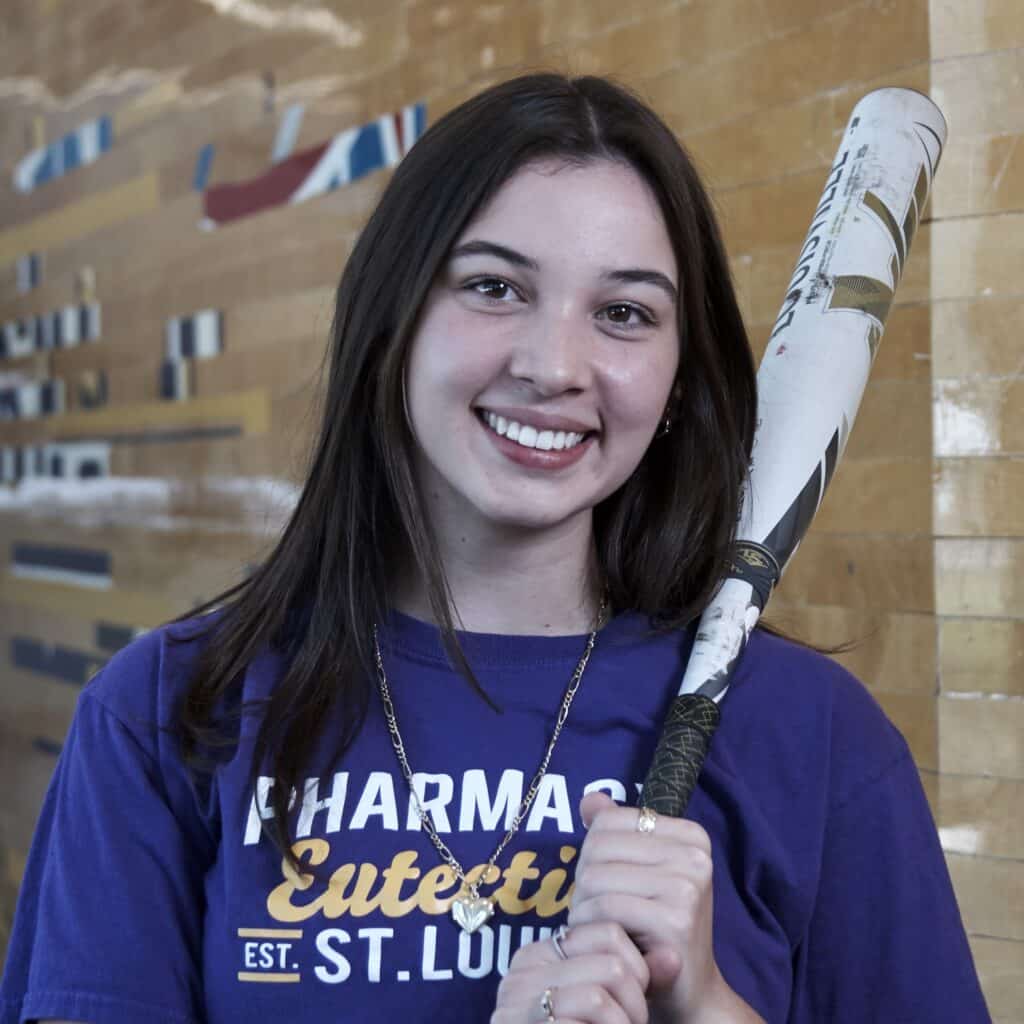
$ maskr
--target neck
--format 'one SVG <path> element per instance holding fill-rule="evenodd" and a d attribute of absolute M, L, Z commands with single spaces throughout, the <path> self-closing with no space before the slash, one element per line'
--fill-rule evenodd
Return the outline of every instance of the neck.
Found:
<path fill-rule="evenodd" d="M 588 633 L 595 627 L 601 598 L 593 541 L 590 511 L 547 530 L 484 528 L 475 533 L 465 527 L 453 533 L 439 532 L 438 537 L 443 563 L 454 602 L 453 616 L 456 627 L 467 631 L 516 635 L 566 635 Z M 392 604 L 401 612 L 431 623 L 435 621 L 421 573 L 408 567 L 398 577 Z"/>

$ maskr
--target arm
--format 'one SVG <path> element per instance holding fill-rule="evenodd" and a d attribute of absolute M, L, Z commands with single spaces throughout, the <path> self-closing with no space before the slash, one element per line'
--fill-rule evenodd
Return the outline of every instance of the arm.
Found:
<path fill-rule="evenodd" d="M 201 1004 L 198 961 L 202 930 L 202 859 L 197 853 L 197 837 L 187 830 L 185 809 L 170 806 L 163 775 L 142 734 L 135 733 L 86 690 L 83 694 L 43 805 L 21 887 L 0 993 L 0 1006 L 41 1021 L 143 1020 L 168 1024 L 199 1019 L 196 1010 Z M 131 685 L 144 686 L 145 680 L 135 678 Z"/>
<path fill-rule="evenodd" d="M 795 952 L 795 1008 L 799 1020 L 826 1019 L 838 1024 L 875 1020 L 898 1022 L 926 1020 L 990 1021 L 937 832 L 913 759 L 905 750 L 829 813 L 817 897 L 806 936 Z"/>

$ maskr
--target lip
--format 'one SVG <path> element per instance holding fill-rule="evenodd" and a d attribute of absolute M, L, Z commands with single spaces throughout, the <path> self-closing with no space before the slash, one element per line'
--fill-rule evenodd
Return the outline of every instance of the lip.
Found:
<path fill-rule="evenodd" d="M 526 468 L 553 470 L 563 469 L 578 462 L 594 442 L 595 437 L 593 433 L 571 449 L 555 450 L 544 450 L 527 448 L 496 433 L 486 422 L 481 411 L 477 418 L 482 430 L 487 434 L 499 452 L 512 461 Z"/>
<path fill-rule="evenodd" d="M 477 413 L 491 412 L 508 420 L 535 427 L 539 429 L 548 429 L 556 431 L 570 431 L 583 434 L 597 432 L 597 428 L 572 418 L 544 413 L 539 411 L 516 407 L 492 406 L 477 406 Z"/>

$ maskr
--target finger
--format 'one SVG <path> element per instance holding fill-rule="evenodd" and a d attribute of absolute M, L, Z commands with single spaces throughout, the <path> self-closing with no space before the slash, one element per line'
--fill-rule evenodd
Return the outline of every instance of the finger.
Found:
<path fill-rule="evenodd" d="M 573 959 L 587 955 L 608 954 L 619 957 L 627 966 L 642 990 L 646 990 L 649 980 L 648 968 L 642 955 L 621 925 L 612 920 L 606 919 L 568 928 L 567 934 L 561 941 L 562 947 L 569 958 Z M 520 948 L 513 958 L 510 969 L 542 967 L 563 962 L 551 940 L 533 942 Z"/>
<path fill-rule="evenodd" d="M 648 980 L 645 992 L 662 987 L 677 974 L 683 964 L 677 950 L 684 947 L 686 936 L 681 933 L 675 914 L 665 914 L 661 902 L 628 896 L 617 893 L 605 893 L 575 904 L 569 913 L 571 928 L 582 928 L 601 921 L 613 921 L 625 930 L 644 962 Z M 657 951 L 667 950 L 672 952 L 671 962 Z"/>
<path fill-rule="evenodd" d="M 690 925 L 696 918 L 698 896 L 692 892 L 684 894 L 673 903 L 662 899 L 650 899 L 623 894 L 619 892 L 603 892 L 574 903 L 569 912 L 569 926 L 582 929 L 584 925 L 604 921 L 611 921 L 621 926 L 643 954 L 662 944 L 677 947 L 685 944 Z"/>
<path fill-rule="evenodd" d="M 560 986 L 552 990 L 552 1001 L 555 1019 L 560 1024 L 566 1017 L 583 1021 L 587 1024 L 648 1024 L 648 1008 L 643 994 L 638 991 L 625 1000 L 620 992 L 613 991 L 596 981 L 574 985 Z M 549 1018 L 542 1014 L 536 1020 L 546 1022 Z"/>
<path fill-rule="evenodd" d="M 524 1019 L 524 1010 L 520 1007 L 505 1007 L 507 1008 L 496 1009 L 489 1019 L 489 1024 L 523 1024 Z M 588 1024 L 590 1023 L 561 1015 L 556 1020 L 558 1024 Z M 525 1017 L 527 1021 L 537 1020 L 547 1022 L 547 1017 L 534 1015 Z"/>
<path fill-rule="evenodd" d="M 711 849 L 710 838 L 704 828 L 692 821 L 667 815 L 657 815 L 654 833 L 638 833 L 646 838 L 656 835 L 661 838 L 671 838 L 703 848 L 710 853 Z M 610 831 L 631 832 L 638 832 L 639 809 L 634 807 L 623 807 L 611 802 L 609 797 L 609 803 L 600 808 L 593 816 L 588 829 L 589 833 Z M 583 800 L 588 800 L 597 794 L 589 794 Z M 581 815 L 584 807 L 581 800 Z"/>
<path fill-rule="evenodd" d="M 699 879 L 709 875 L 712 867 L 712 857 L 703 847 L 682 843 L 673 838 L 635 835 L 622 831 L 609 831 L 602 833 L 594 833 L 594 841 L 584 843 L 577 862 L 576 878 L 595 865 L 615 863 L 653 869 L 663 868 L 671 873 L 677 873 Z"/>
<path fill-rule="evenodd" d="M 690 888 L 700 886 L 698 880 L 689 876 L 677 868 L 650 868 L 639 870 L 632 864 L 613 863 L 609 864 L 590 864 L 585 872 L 581 871 L 576 878 L 572 901 L 576 903 L 607 893 L 618 893 L 647 900 L 665 901 L 678 906 L 680 899 L 688 897 Z"/>
<path fill-rule="evenodd" d="M 646 991 L 649 981 L 648 967 L 640 951 L 622 926 L 615 921 L 604 920 L 566 929 L 568 934 L 561 940 L 562 947 L 570 958 L 606 953 L 616 956 L 622 960 L 636 980 L 642 991 Z"/>
<path fill-rule="evenodd" d="M 523 1020 L 523 1016 L 521 1008 L 506 1008 L 495 1011 L 490 1018 L 489 1024 L 522 1024 Z M 589 1022 L 563 1016 L 559 1016 L 556 1020 L 556 1024 L 589 1024 Z M 546 1023 L 546 1018 L 542 1017 L 540 1019 Z"/>
<path fill-rule="evenodd" d="M 620 957 L 610 954 L 588 954 L 552 964 L 509 971 L 499 989 L 497 1004 L 499 1008 L 516 1006 L 539 1011 L 541 997 L 545 989 L 552 989 L 555 1017 L 579 1017 L 588 1021 L 626 1021 L 644 1024 L 647 1018 L 647 1006 L 644 992 L 629 968 Z M 535 1019 L 546 1020 L 542 1014 Z"/>

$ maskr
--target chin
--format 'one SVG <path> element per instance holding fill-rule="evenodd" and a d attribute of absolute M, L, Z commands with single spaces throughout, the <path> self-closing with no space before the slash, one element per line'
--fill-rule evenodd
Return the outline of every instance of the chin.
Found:
<path fill-rule="evenodd" d="M 591 510 L 590 505 L 583 508 L 576 506 L 564 508 L 511 508 L 506 507 L 500 509 L 486 508 L 478 508 L 479 513 L 483 519 L 500 528 L 524 530 L 541 530 L 555 527 L 583 513 L 589 514 Z"/>

